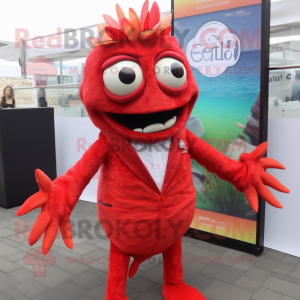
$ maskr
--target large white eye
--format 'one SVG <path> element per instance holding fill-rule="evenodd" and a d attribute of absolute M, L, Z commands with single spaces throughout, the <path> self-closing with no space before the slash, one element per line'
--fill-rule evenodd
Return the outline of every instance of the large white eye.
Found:
<path fill-rule="evenodd" d="M 105 70 L 103 76 L 104 84 L 109 92 L 116 96 L 122 97 L 127 96 L 131 94 L 136 91 L 143 81 L 143 74 L 140 66 L 135 62 L 129 60 L 125 60 L 116 63 Z"/>
<path fill-rule="evenodd" d="M 180 88 L 185 84 L 186 80 L 186 70 L 183 64 L 183 63 L 176 59 L 169 57 L 165 57 L 167 58 L 163 58 L 156 63 L 155 68 L 155 72 L 157 80 L 168 87 L 175 89 L 179 89 Z"/>

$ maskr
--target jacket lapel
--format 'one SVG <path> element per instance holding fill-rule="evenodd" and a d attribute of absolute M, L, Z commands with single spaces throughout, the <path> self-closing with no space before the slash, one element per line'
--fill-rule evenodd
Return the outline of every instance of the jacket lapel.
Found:
<path fill-rule="evenodd" d="M 186 146 L 186 127 L 184 126 L 172 139 L 171 147 L 170 147 L 166 172 L 163 185 L 161 194 L 164 194 L 171 182 L 176 172 L 179 167 L 179 163 L 181 158 L 181 156 L 186 150 L 184 146 L 183 148 L 182 144 L 179 145 L 180 141 L 185 143 Z"/>
<path fill-rule="evenodd" d="M 156 184 L 143 163 L 134 149 L 131 144 L 129 140 L 125 138 L 120 135 L 112 133 L 102 131 L 105 136 L 110 144 L 112 148 L 115 152 L 120 158 L 127 166 L 133 172 L 146 184 L 157 193 L 160 194 L 160 192 Z"/>

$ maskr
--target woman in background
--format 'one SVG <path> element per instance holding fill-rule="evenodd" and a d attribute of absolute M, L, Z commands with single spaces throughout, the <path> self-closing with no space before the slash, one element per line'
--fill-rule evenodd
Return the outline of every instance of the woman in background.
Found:
<path fill-rule="evenodd" d="M 11 108 L 15 108 L 17 107 L 16 102 L 14 98 L 14 94 L 13 90 L 11 86 L 6 86 L 3 91 L 3 96 L 1 100 L 0 98 L 0 107 L 4 109 Z"/>
<path fill-rule="evenodd" d="M 46 92 L 44 88 L 39 88 L 37 92 L 38 102 L 38 107 L 47 107 L 48 105 L 48 104 L 46 100 Z"/>

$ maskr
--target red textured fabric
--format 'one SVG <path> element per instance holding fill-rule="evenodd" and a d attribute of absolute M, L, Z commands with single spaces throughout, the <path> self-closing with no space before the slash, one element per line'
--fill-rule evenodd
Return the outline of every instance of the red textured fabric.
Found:
<path fill-rule="evenodd" d="M 184 126 L 188 119 L 195 103 L 198 97 L 198 87 L 187 59 L 184 52 L 175 37 L 167 36 L 153 40 L 150 46 L 139 41 L 131 42 L 125 42 L 96 47 L 90 53 L 86 61 L 83 81 L 80 88 L 80 96 L 86 108 L 93 123 L 103 131 L 120 134 L 126 138 L 132 140 L 138 140 L 142 138 L 146 141 L 162 141 L 172 137 Z M 102 66 L 104 62 L 116 55 L 129 55 L 137 58 L 144 75 L 146 86 L 142 94 L 134 101 L 127 103 L 117 103 L 111 100 L 104 91 L 103 74 Z M 157 82 L 154 70 L 156 57 L 166 51 L 172 51 L 181 55 L 185 60 L 184 64 L 187 74 L 188 87 L 183 93 L 176 96 L 167 94 L 161 90 Z M 108 113 L 139 114 L 151 113 L 174 109 L 182 106 L 183 110 L 176 124 L 168 130 L 162 132 L 147 134 L 147 135 L 132 131 L 119 124 L 110 117 Z"/>
<path fill-rule="evenodd" d="M 104 86 L 104 91 L 108 98 L 109 98 L 113 101 L 119 103 L 127 103 L 136 100 L 143 92 L 145 88 L 146 84 L 145 79 L 144 79 L 136 91 L 129 95 L 123 97 L 114 95 Z"/>
<path fill-rule="evenodd" d="M 150 28 L 153 28 L 159 23 L 160 19 L 160 10 L 158 5 L 156 1 L 154 1 L 151 8 L 150 13 Z"/>
<path fill-rule="evenodd" d="M 205 298 L 199 291 L 183 282 L 182 252 L 182 243 L 180 239 L 171 246 L 164 252 L 163 251 L 164 275 L 163 296 L 165 300 L 205 300 Z"/>
<path fill-rule="evenodd" d="M 115 27 L 106 26 L 105 29 L 106 32 L 112 40 L 117 41 L 128 40 L 128 38 L 126 34 L 120 29 L 114 28 Z"/>
<path fill-rule="evenodd" d="M 188 86 L 187 81 L 181 88 L 175 89 L 176 88 L 171 88 L 158 81 L 157 80 L 158 85 L 161 89 L 164 92 L 169 95 L 174 96 L 179 95 L 183 93 L 184 93 Z"/>
<path fill-rule="evenodd" d="M 158 55 L 155 59 L 155 64 L 160 60 L 163 58 L 169 57 L 174 58 L 180 61 L 184 64 L 185 62 L 185 60 L 183 56 L 178 53 L 171 51 L 166 51 Z"/>
<path fill-rule="evenodd" d="M 138 61 L 135 57 L 124 55 L 117 55 L 119 56 L 114 56 L 109 59 L 108 60 L 104 62 L 105 63 L 101 66 L 102 70 L 104 70 L 117 63 L 118 62 L 125 60 L 129 60 L 138 63 Z"/>
<path fill-rule="evenodd" d="M 98 214 L 100 222 L 109 238 L 116 247 L 127 254 L 142 256 L 157 254 L 164 251 L 174 243 L 174 225 L 178 226 L 176 234 L 180 237 L 186 232 L 190 225 L 195 211 L 195 191 L 192 178 L 190 157 L 188 153 L 183 153 L 184 149 L 179 147 L 179 141 L 183 140 L 187 144 L 185 137 L 186 130 L 184 127 L 172 140 L 164 183 L 161 193 L 158 189 L 149 173 L 140 160 L 130 143 L 120 136 L 105 134 L 108 141 L 111 145 L 109 154 L 101 169 L 98 190 Z M 124 232 L 119 231 L 120 226 L 125 226 Z M 137 220 L 142 224 L 138 227 Z"/>
<path fill-rule="evenodd" d="M 141 30 L 142 31 L 144 31 L 144 25 L 147 13 L 148 13 L 149 5 L 149 0 L 146 0 L 143 5 L 140 18 Z"/>

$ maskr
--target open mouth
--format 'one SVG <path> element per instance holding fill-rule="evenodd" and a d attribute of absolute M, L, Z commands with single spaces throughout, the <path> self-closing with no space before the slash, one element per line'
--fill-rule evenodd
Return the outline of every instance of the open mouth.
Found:
<path fill-rule="evenodd" d="M 181 108 L 177 108 L 169 111 L 164 111 L 155 113 L 145 114 L 120 114 L 110 113 L 111 117 L 116 121 L 125 127 L 131 130 L 142 133 L 151 133 L 163 131 L 168 129 L 172 127 L 176 124 Z"/>

